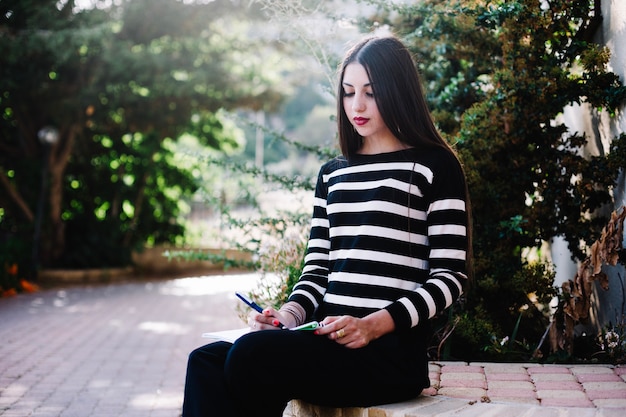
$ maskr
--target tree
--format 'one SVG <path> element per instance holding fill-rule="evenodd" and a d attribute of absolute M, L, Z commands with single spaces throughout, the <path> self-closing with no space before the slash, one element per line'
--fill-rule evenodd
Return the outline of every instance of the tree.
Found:
<path fill-rule="evenodd" d="M 528 359 L 547 326 L 547 317 L 539 310 L 555 293 L 549 268 L 532 266 L 523 255 L 524 250 L 541 247 L 543 242 L 557 235 L 564 235 L 579 260 L 585 254 L 579 242 L 591 245 L 606 222 L 601 210 L 611 199 L 610 190 L 614 184 L 618 168 L 625 166 L 623 138 L 616 138 L 610 153 L 585 159 L 578 152 L 587 139 L 558 122 L 558 116 L 569 103 L 585 103 L 613 114 L 624 102 L 626 90 L 615 74 L 606 70 L 609 52 L 590 41 L 600 18 L 599 2 L 579 1 L 426 1 L 408 7 L 380 4 L 380 13 L 363 23 L 371 27 L 374 20 L 378 25 L 388 24 L 408 42 L 418 58 L 437 124 L 457 149 L 466 169 L 473 207 L 475 282 L 459 315 L 455 333 L 449 340 L 463 343 L 470 340 L 475 349 L 454 349 L 456 357 L 478 359 L 494 345 L 488 336 L 498 343 L 504 335 L 516 334 L 518 345 L 509 342 L 509 353 L 521 350 L 521 359 Z M 477 341 L 476 330 L 485 337 Z M 538 298 L 534 303 L 529 297 L 530 293 Z"/>
<path fill-rule="evenodd" d="M 0 2 L 0 93 L 0 108 L 3 116 L 0 124 L 0 232 L 5 246 L 20 247 L 10 256 L 27 265 L 35 219 L 42 155 L 48 158 L 50 184 L 42 240 L 42 261 L 45 266 L 109 266 L 127 263 L 131 249 L 146 242 L 172 242 L 184 232 L 175 219 L 181 209 L 180 201 L 197 187 L 192 174 L 172 165 L 171 153 L 165 145 L 168 140 L 176 141 L 184 131 L 197 136 L 202 144 L 217 149 L 234 140 L 216 111 L 221 108 L 274 109 L 283 97 L 272 88 L 273 68 L 262 69 L 263 60 L 272 62 L 273 46 L 261 38 L 253 39 L 226 27 L 225 19 L 263 19 L 260 11 L 253 7 L 241 7 L 238 1 L 217 0 L 206 5 L 172 0 L 126 0 L 115 6 L 82 10 L 75 8 L 75 1 L 37 0 L 4 1 Z M 48 124 L 60 131 L 60 139 L 47 154 L 37 138 L 37 131 Z"/>

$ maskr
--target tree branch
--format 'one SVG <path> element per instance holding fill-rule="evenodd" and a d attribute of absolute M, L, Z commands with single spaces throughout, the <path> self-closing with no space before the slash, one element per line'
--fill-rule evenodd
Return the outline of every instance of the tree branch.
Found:
<path fill-rule="evenodd" d="M 20 210 L 21 212 L 28 221 L 32 223 L 34 220 L 34 216 L 32 211 L 21 196 L 18 190 L 11 183 L 3 170 L 0 167 L 0 183 L 7 192 L 10 198 Z"/>

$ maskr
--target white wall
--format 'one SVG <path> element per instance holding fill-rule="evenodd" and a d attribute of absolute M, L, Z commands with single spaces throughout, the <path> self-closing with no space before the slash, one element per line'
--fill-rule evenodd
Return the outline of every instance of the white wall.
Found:
<path fill-rule="evenodd" d="M 620 134 L 626 131 L 626 106 L 622 108 L 612 120 L 606 112 L 598 112 L 586 105 L 580 106 L 576 105 L 564 109 L 563 120 L 571 132 L 587 133 L 589 143 L 583 152 L 587 155 L 604 155 L 609 149 L 611 141 Z M 611 51 L 611 57 L 608 69 L 620 77 L 621 82 L 626 84 L 626 0 L 602 0 L 603 21 L 595 39 L 599 44 L 607 46 Z M 622 264 L 614 267 L 607 266 L 603 268 L 609 277 L 609 291 L 604 291 L 597 284 L 592 301 L 592 324 L 598 328 L 611 323 L 615 324 L 626 312 L 626 270 Z M 551 256 L 556 268 L 556 284 L 558 285 L 574 277 L 577 267 L 570 259 L 570 253 L 561 238 L 557 237 L 552 241 Z M 626 177 L 623 173 L 616 173 L 617 181 L 614 190 L 614 210 L 626 205 Z"/>

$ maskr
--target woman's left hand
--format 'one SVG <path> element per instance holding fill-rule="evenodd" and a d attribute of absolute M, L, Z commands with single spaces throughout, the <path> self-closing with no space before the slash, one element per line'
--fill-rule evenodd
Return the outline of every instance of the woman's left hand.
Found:
<path fill-rule="evenodd" d="M 380 310 L 363 318 L 358 318 L 350 316 L 330 316 L 325 318 L 322 322 L 324 326 L 317 329 L 315 334 L 322 335 L 326 335 L 329 339 L 334 340 L 348 348 L 354 349 L 363 347 L 381 336 L 394 330 L 395 325 L 389 313 L 385 310 Z"/>

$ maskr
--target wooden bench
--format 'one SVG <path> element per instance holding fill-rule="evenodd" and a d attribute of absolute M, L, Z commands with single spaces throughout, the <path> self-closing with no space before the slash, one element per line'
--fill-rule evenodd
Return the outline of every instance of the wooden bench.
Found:
<path fill-rule="evenodd" d="M 350 408 L 335 408 L 318 406 L 299 400 L 292 400 L 282 417 L 419 417 L 442 416 L 479 416 L 488 414 L 487 409 L 482 410 L 490 405 L 461 399 L 439 396 L 420 395 L 415 399 L 403 402 L 362 408 L 358 407 Z M 506 413 L 496 415 L 507 415 Z"/>

